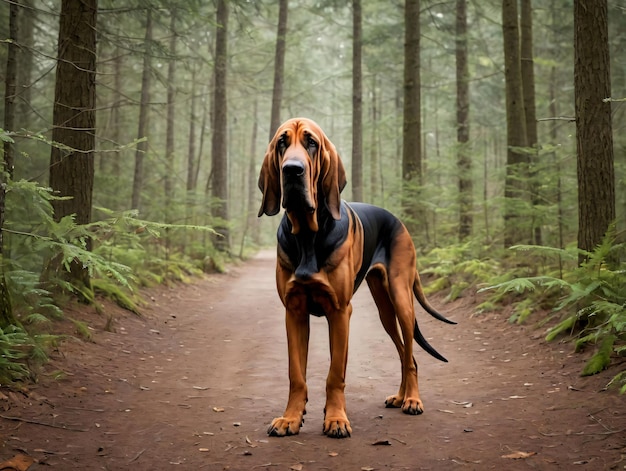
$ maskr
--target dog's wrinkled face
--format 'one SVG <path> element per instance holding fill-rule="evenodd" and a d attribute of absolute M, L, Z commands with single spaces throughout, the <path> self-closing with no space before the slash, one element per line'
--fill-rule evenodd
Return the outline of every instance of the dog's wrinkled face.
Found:
<path fill-rule="evenodd" d="M 275 215 L 281 206 L 285 209 L 292 224 L 292 233 L 298 234 L 303 224 L 315 233 L 318 229 L 318 212 L 320 205 L 325 204 L 333 218 L 339 219 L 340 193 L 346 182 L 344 168 L 333 145 L 315 122 L 305 118 L 295 118 L 287 121 L 280 126 L 268 147 L 259 178 L 259 187 L 263 193 L 263 200 L 259 214 Z"/>

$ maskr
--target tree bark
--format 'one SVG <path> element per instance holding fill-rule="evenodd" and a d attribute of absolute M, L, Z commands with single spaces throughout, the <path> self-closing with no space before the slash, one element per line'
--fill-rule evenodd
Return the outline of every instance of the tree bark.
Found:
<path fill-rule="evenodd" d="M 469 149 L 470 126 L 469 119 L 470 102 L 469 91 L 468 45 L 467 36 L 467 5 L 466 0 L 457 0 L 456 9 L 456 74 L 457 96 L 457 164 L 459 175 L 459 240 L 463 241 L 471 235 L 473 222 L 473 201 L 472 164 Z"/>
<path fill-rule="evenodd" d="M 528 157 L 518 149 L 527 147 L 526 130 L 526 121 L 524 108 L 520 53 L 517 0 L 503 0 L 502 7 L 503 40 L 504 46 L 507 130 L 507 161 L 505 186 L 504 243 L 505 247 L 509 247 L 517 243 L 528 242 L 529 236 L 525 234 L 528 229 L 520 214 L 519 206 L 525 197 L 525 177 Z"/>
<path fill-rule="evenodd" d="M 26 129 L 30 129 L 33 113 L 31 100 L 34 64 L 33 48 L 35 43 L 34 38 L 35 23 L 37 16 L 37 10 L 34 6 L 33 0 L 21 0 L 16 3 L 23 7 L 19 14 L 19 40 L 20 50 L 17 59 L 18 66 L 16 92 L 17 100 L 16 111 L 16 130 Z"/>
<path fill-rule="evenodd" d="M 189 132 L 188 147 L 187 170 L 187 177 L 186 188 L 188 193 L 191 193 L 196 187 L 197 182 L 195 168 L 196 170 L 195 158 L 196 148 L 196 115 L 197 91 L 196 67 L 193 63 L 191 74 L 191 81 L 192 83 L 189 114 Z"/>
<path fill-rule="evenodd" d="M 363 187 L 363 135 L 362 88 L 362 15 L 361 0 L 352 0 L 353 14 L 353 43 L 352 66 L 352 197 L 353 201 L 363 201 L 364 196 Z"/>
<path fill-rule="evenodd" d="M 420 78 L 420 0 L 405 0 L 405 15 L 404 74 L 403 84 L 404 88 L 402 157 L 402 176 L 403 180 L 402 203 L 405 216 L 405 223 L 413 235 L 416 231 L 419 226 L 419 188 L 421 184 L 422 173 L 421 164 L 421 134 L 420 89 L 421 85 Z"/>
<path fill-rule="evenodd" d="M 214 219 L 214 228 L 219 235 L 214 241 L 217 248 L 227 252 L 230 248 L 230 233 L 227 222 L 229 213 L 228 208 L 228 182 L 227 115 L 227 69 L 228 7 L 228 0 L 218 0 L 216 18 L 215 64 L 214 71 L 213 129 L 212 150 L 212 195 L 215 200 L 212 205 L 212 215 Z"/>
<path fill-rule="evenodd" d="M 527 142 L 527 146 L 532 149 L 529 159 L 530 166 L 529 171 L 529 180 L 531 203 L 534 208 L 538 208 L 541 203 L 539 192 L 540 185 L 538 181 L 537 167 L 539 163 L 538 148 L 538 136 L 536 114 L 534 65 L 532 17 L 532 0 L 523 0 L 521 4 L 521 18 L 520 22 L 521 44 L 521 69 L 523 88 L 525 118 Z M 533 244 L 542 245 L 541 225 L 532 218 Z"/>
<path fill-rule="evenodd" d="M 602 241 L 605 234 L 615 219 L 615 183 L 611 109 L 611 103 L 603 101 L 611 96 L 607 6 L 607 0 L 579 0 L 574 2 L 575 56 L 574 79 L 577 151 L 578 197 L 579 226 L 578 231 L 578 248 L 587 251 L 593 251 Z M 581 255 L 580 262 L 586 258 Z"/>
<path fill-rule="evenodd" d="M 378 149 L 378 125 L 379 127 L 378 119 L 379 113 L 377 99 L 378 101 L 377 84 L 378 86 L 377 74 L 372 74 L 372 93 L 370 105 L 370 115 L 372 128 L 370 134 L 370 150 L 370 187 L 369 202 L 376 204 L 383 204 L 379 200 L 380 189 L 379 178 L 380 167 Z"/>
<path fill-rule="evenodd" d="M 12 308 L 12 304 L 5 276 L 4 247 L 3 231 L 5 218 L 6 193 L 8 182 L 12 179 L 14 167 L 14 147 L 12 142 L 4 141 L 4 154 L 2 164 L 0 168 L 0 329 L 16 323 Z M 15 109 L 14 103 L 16 88 L 17 64 L 17 53 L 19 2 L 10 3 L 9 24 L 9 38 L 5 77 L 4 116 L 4 131 L 14 131 Z"/>
<path fill-rule="evenodd" d="M 18 30 L 19 13 L 20 9 L 19 2 L 10 3 L 9 24 L 9 39 L 6 64 L 5 81 L 4 106 L 4 122 L 3 127 L 6 132 L 15 132 L 15 119 L 16 115 L 15 110 L 16 86 L 17 76 Z M 4 154 L 4 170 L 12 177 L 14 168 L 14 143 L 11 139 L 3 142 Z"/>
<path fill-rule="evenodd" d="M 281 110 L 284 81 L 284 65 L 286 50 L 286 43 L 288 12 L 288 0 L 279 0 L 279 14 L 275 53 L 274 70 L 274 78 L 269 136 L 270 141 L 281 123 Z"/>
<path fill-rule="evenodd" d="M 172 204 L 174 197 L 174 191 L 172 181 L 174 177 L 175 144 L 175 101 L 176 89 L 175 85 L 176 75 L 176 49 L 177 45 L 176 24 L 177 11 L 175 7 L 170 10 L 170 34 L 167 82 L 166 125 L 165 161 L 164 186 L 165 203 L 164 206 L 166 223 L 172 223 Z"/>
<path fill-rule="evenodd" d="M 52 201 L 55 221 L 60 221 L 64 216 L 75 215 L 76 224 L 88 224 L 91 220 L 92 198 L 94 175 L 96 76 L 96 34 L 97 0 L 84 0 L 80 2 L 69 0 L 62 0 L 60 18 L 56 80 L 53 115 L 52 141 L 62 144 L 64 148 L 53 146 L 51 151 L 49 184 L 57 195 L 70 198 Z M 68 281 L 90 288 L 89 270 L 75 260 L 71 264 Z M 90 249 L 89 240 L 86 248 Z"/>
<path fill-rule="evenodd" d="M 117 147 L 121 145 L 121 137 L 122 117 L 120 111 L 122 99 L 122 72 L 123 58 L 121 49 L 118 44 L 115 51 L 115 55 L 113 67 L 114 80 L 113 103 L 111 111 L 112 131 L 111 137 L 113 144 L 116 148 L 112 154 L 111 160 L 112 174 L 117 179 L 121 178 L 121 153 Z"/>
<path fill-rule="evenodd" d="M 151 64 L 152 58 L 151 53 L 153 28 L 152 23 L 152 11 L 149 7 L 146 12 L 146 27 L 144 41 L 144 48 L 143 65 L 141 89 L 141 100 L 139 114 L 137 138 L 139 141 L 136 146 L 134 175 L 131 202 L 131 208 L 141 211 L 141 193 L 143 185 L 143 161 L 148 148 L 147 133 L 149 122 L 150 93 L 151 83 Z"/>

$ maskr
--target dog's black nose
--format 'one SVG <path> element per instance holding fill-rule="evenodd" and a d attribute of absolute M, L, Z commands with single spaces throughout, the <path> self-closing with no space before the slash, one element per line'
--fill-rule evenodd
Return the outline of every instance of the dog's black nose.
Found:
<path fill-rule="evenodd" d="M 287 178 L 300 177 L 304 175 L 305 169 L 304 163 L 297 160 L 288 160 L 283 164 L 282 169 L 283 175 Z"/>

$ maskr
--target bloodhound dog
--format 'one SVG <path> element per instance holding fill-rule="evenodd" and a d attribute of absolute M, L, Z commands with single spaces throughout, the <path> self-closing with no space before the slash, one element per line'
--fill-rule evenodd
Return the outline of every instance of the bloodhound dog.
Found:
<path fill-rule="evenodd" d="M 437 312 L 426 299 L 416 267 L 416 254 L 413 242 L 405 226 L 388 211 L 368 204 L 343 202 L 339 196 L 346 183 L 345 170 L 334 146 L 315 122 L 304 118 L 294 118 L 282 124 L 269 144 L 260 172 L 259 187 L 263 195 L 259 216 L 277 214 L 282 206 L 285 212 L 277 232 L 278 240 L 276 278 L 279 296 L 286 309 L 286 326 L 288 346 L 289 391 L 288 402 L 283 416 L 274 419 L 267 431 L 272 437 L 298 434 L 303 422 L 307 400 L 306 374 L 309 336 L 309 315 L 326 316 L 329 327 L 330 347 L 330 368 L 327 376 L 323 431 L 327 436 L 337 438 L 350 437 L 352 430 L 347 415 L 344 393 L 348 346 L 349 323 L 352 311 L 351 299 L 361 283 L 366 280 L 378 308 L 381 321 L 397 350 L 401 361 L 402 377 L 399 391 L 385 400 L 387 407 L 401 407 L 404 413 L 416 415 L 424 411 L 418 388 L 417 366 L 412 349 L 413 339 L 430 354 L 443 361 L 448 361 L 431 347 L 420 332 L 415 318 L 413 294 L 428 313 L 444 322 L 453 323 Z"/>

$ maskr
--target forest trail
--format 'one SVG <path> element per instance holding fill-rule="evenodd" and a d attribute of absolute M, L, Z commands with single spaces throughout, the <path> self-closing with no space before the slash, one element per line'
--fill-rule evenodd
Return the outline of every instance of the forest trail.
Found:
<path fill-rule="evenodd" d="M 95 319 L 93 342 L 69 341 L 60 347 L 48 370 L 64 370 L 65 379 L 42 378 L 40 383 L 21 393 L 0 389 L 0 463 L 20 453 L 37 460 L 28 470 L 202 470 L 401 470 L 496 469 L 585 470 L 626 469 L 626 401 L 614 391 L 599 392 L 613 372 L 588 379 L 577 376 L 585 357 L 572 353 L 571 344 L 547 345 L 540 340 L 544 331 L 507 324 L 505 314 L 473 316 L 467 300 L 446 304 L 435 298 L 432 303 L 459 325 L 451 326 L 432 319 L 418 307 L 417 314 L 424 335 L 450 362 L 444 365 L 416 347 L 422 397 L 427 412 L 420 416 L 408 416 L 384 406 L 384 398 L 397 390 L 401 372 L 395 349 L 382 327 L 368 289 L 360 289 L 353 301 L 346 394 L 353 437 L 339 441 L 322 435 L 325 378 L 328 370 L 328 337 L 325 319 L 312 318 L 308 379 L 309 393 L 306 421 L 299 435 L 285 438 L 267 437 L 266 429 L 273 417 L 281 414 L 286 402 L 288 384 L 284 313 L 274 287 L 274 251 L 266 251 L 223 275 L 214 275 L 190 285 L 148 290 L 151 300 L 142 318 L 118 312 L 112 333 L 103 330 L 107 318 Z M 77 319 L 87 315 L 86 309 L 67 314 Z"/>

